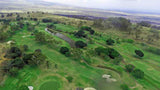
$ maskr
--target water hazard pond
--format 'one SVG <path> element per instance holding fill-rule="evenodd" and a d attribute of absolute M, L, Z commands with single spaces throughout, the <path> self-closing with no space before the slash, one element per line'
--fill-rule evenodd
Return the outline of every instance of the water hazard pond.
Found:
<path fill-rule="evenodd" d="M 49 33 L 62 39 L 68 43 L 69 43 L 72 48 L 76 47 L 75 46 L 75 42 L 71 39 L 63 34 L 58 32 L 51 32 L 47 29 L 49 28 L 45 28 L 45 31 Z"/>

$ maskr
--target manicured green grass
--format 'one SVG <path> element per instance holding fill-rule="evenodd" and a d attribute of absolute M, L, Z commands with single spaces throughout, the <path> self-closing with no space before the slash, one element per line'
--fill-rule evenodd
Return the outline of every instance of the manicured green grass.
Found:
<path fill-rule="evenodd" d="M 39 90 L 59 90 L 60 86 L 60 84 L 56 81 L 49 81 L 47 82 L 42 85 L 41 86 Z"/>

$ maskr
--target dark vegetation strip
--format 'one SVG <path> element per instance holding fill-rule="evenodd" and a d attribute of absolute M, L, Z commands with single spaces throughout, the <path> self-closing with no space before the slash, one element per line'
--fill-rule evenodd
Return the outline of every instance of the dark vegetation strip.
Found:
<path fill-rule="evenodd" d="M 99 65 L 95 66 L 102 69 L 108 69 L 113 71 L 117 73 L 121 76 L 122 76 L 122 72 L 119 71 L 113 68 L 105 66 Z"/>

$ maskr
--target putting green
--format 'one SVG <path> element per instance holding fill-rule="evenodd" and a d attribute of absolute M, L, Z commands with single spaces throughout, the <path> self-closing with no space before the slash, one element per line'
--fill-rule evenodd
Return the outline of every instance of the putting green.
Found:
<path fill-rule="evenodd" d="M 55 81 L 49 81 L 41 85 L 40 89 L 38 90 L 59 90 L 60 86 L 60 83 Z"/>

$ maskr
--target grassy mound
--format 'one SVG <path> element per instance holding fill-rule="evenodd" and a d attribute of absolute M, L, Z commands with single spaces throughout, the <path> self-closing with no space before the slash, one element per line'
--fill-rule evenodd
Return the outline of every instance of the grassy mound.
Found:
<path fill-rule="evenodd" d="M 41 86 L 39 90 L 59 90 L 60 86 L 60 84 L 58 82 L 54 81 L 49 81 L 45 83 L 41 85 Z"/>

